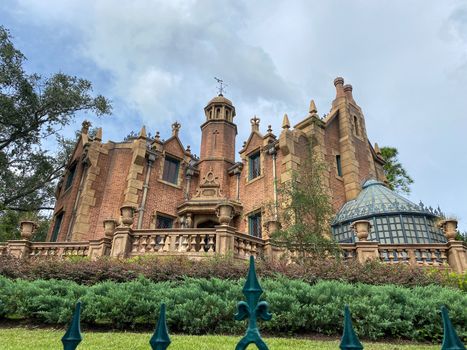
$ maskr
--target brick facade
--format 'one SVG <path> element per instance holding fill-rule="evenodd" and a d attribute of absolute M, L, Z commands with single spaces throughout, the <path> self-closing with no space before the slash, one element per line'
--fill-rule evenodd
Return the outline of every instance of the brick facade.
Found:
<path fill-rule="evenodd" d="M 161 217 L 173 227 L 210 227 L 220 224 L 217 213 L 219 204 L 227 204 L 234 208 L 231 224 L 240 232 L 251 233 L 257 229 L 255 225 L 259 222 L 263 237 L 267 235 L 267 221 L 276 219 L 277 197 L 276 187 L 290 180 L 292 172 L 299 168 L 307 154 L 307 145 L 311 142 L 314 152 L 328 165 L 323 181 L 330 194 L 333 207 L 336 211 L 347 201 L 357 197 L 362 182 L 370 177 L 384 181 L 383 164 L 377 145 L 373 147 L 368 140 L 363 113 L 352 97 L 352 86 L 345 85 L 341 77 L 335 81 L 336 96 L 329 114 L 320 119 L 313 101 L 310 105 L 308 115 L 292 128 L 287 116 L 284 117 L 283 128 L 277 137 L 270 128 L 263 134 L 260 130 L 260 121 L 257 117 L 251 119 L 251 134 L 239 153 L 239 162 L 235 158 L 235 140 L 237 133 L 235 122 L 235 108 L 230 100 L 220 95 L 212 99 L 205 108 L 205 119 L 201 121 L 201 143 L 200 158 L 193 157 L 189 148 L 185 149 L 178 136 L 180 124 L 173 124 L 172 136 L 165 141 L 161 141 L 159 135 L 149 141 L 143 128 L 138 137 L 127 141 L 102 143 L 102 130 L 93 139 L 87 135 L 88 126 L 84 127 L 64 176 L 57 189 L 57 200 L 48 240 L 52 240 L 55 232 L 57 241 L 98 239 L 104 236 L 103 221 L 110 218 L 120 221 L 120 207 L 131 204 L 135 209 L 134 228 L 155 229 Z M 70 173 L 74 173 L 69 188 L 65 188 Z M 61 214 L 62 218 L 60 226 L 56 221 Z M 338 171 L 337 158 L 341 163 Z M 255 221 L 260 214 L 260 221 Z"/>

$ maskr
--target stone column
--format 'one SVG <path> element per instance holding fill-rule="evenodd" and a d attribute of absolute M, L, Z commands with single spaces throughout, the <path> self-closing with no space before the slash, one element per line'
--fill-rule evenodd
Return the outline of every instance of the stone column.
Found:
<path fill-rule="evenodd" d="M 234 240 L 235 228 L 230 226 L 224 225 L 215 226 L 216 230 L 216 254 L 222 254 L 224 255 L 230 252 L 234 253 Z"/>
<path fill-rule="evenodd" d="M 440 225 L 448 241 L 447 245 L 448 249 L 447 254 L 449 266 L 455 271 L 459 273 L 462 273 L 467 270 L 467 256 L 466 247 L 464 243 L 460 241 L 456 241 L 455 239 L 457 235 L 457 220 L 451 219 L 447 219 L 442 221 Z"/>
<path fill-rule="evenodd" d="M 104 256 L 108 256 L 110 253 L 111 248 L 112 244 L 112 239 L 107 237 L 97 240 L 90 240 L 89 243 L 89 248 L 88 255 L 91 259 L 92 260 L 97 260 L 97 258 Z"/>
<path fill-rule="evenodd" d="M 361 264 L 368 260 L 379 259 L 378 242 L 373 242 L 367 241 L 369 234 L 371 230 L 371 225 L 370 221 L 364 220 L 359 220 L 352 223 L 351 226 L 355 231 L 359 241 L 355 243 L 356 247 L 356 252 L 358 260 Z"/>

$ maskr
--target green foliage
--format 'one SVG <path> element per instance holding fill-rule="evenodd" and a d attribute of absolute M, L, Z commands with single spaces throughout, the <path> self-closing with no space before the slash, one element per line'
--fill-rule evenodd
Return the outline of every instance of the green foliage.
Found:
<path fill-rule="evenodd" d="M 102 96 L 91 96 L 92 86 L 89 81 L 61 73 L 55 74 L 48 78 L 43 78 L 37 74 L 29 74 L 24 71 L 23 64 L 26 58 L 13 44 L 8 30 L 0 25 L 0 212 L 5 210 L 34 211 L 44 208 L 50 208 L 56 180 L 61 176 L 70 152 L 70 142 L 60 136 L 59 131 L 71 122 L 78 111 L 91 111 L 99 115 L 110 113 L 111 108 L 108 101 Z M 54 138 L 60 146 L 59 150 L 52 153 L 43 148 L 44 139 Z"/>
<path fill-rule="evenodd" d="M 391 147 L 381 147 L 381 154 L 386 163 L 384 167 L 385 174 L 390 188 L 398 192 L 410 193 L 410 185 L 414 182 L 397 158 L 398 154 L 398 149 Z"/>
<path fill-rule="evenodd" d="M 313 149 L 314 145 L 310 141 L 301 145 L 307 155 L 298 170 L 292 172 L 292 179 L 277 188 L 282 206 L 280 211 L 283 228 L 273 233 L 272 238 L 281 242 L 290 250 L 298 252 L 298 260 L 303 261 L 306 256 L 322 257 L 330 252 L 336 254 L 339 250 L 338 245 L 333 240 L 325 237 L 331 237 L 329 222 L 333 214 L 332 207 L 329 194 L 323 184 L 323 175 L 326 170 L 326 165 L 316 154 Z"/>
<path fill-rule="evenodd" d="M 223 333 L 240 334 L 245 326 L 233 319 L 236 302 L 242 299 L 241 291 L 244 280 L 194 279 L 157 283 L 142 278 L 126 283 L 105 282 L 85 287 L 72 282 L 52 280 L 48 281 L 40 280 L 33 281 L 15 280 L 0 277 L 0 318 L 20 319 L 49 324 L 64 324 L 70 319 L 76 299 L 83 301 L 82 321 L 87 324 L 123 329 L 138 327 L 152 328 L 162 302 L 167 304 L 167 320 L 170 331 L 188 334 Z M 351 284 L 335 281 L 322 281 L 312 285 L 303 281 L 281 277 L 273 279 L 267 278 L 260 281 L 265 292 L 264 299 L 270 304 L 273 320 L 261 324 L 261 329 L 270 334 L 308 334 L 312 332 L 329 335 L 339 335 L 342 331 L 343 310 L 345 303 L 350 305 L 355 330 L 362 338 L 379 339 L 388 337 L 415 340 L 441 341 L 442 325 L 439 310 L 441 305 L 447 304 L 455 328 L 461 337 L 467 336 L 467 296 L 462 291 L 436 286 L 405 288 L 392 285 L 374 286 L 363 284 Z"/>

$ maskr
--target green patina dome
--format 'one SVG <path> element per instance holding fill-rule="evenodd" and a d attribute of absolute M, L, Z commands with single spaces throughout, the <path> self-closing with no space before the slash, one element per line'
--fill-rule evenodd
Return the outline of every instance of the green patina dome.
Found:
<path fill-rule="evenodd" d="M 357 220 L 369 220 L 372 224 L 372 229 L 368 240 L 389 244 L 434 243 L 444 243 L 446 240 L 441 230 L 435 226 L 435 222 L 438 217 L 439 212 L 430 211 L 421 204 L 417 205 L 386 187 L 382 182 L 371 179 L 365 182 L 358 197 L 346 203 L 336 215 L 332 223 L 333 235 L 338 242 L 354 242 L 356 238 L 350 224 Z"/>

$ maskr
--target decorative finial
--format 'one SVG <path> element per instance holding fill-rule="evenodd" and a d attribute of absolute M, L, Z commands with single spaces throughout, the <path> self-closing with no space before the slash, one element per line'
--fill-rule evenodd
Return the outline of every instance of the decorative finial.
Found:
<path fill-rule="evenodd" d="M 267 133 L 270 134 L 272 134 L 272 126 L 270 125 L 268 125 Z"/>
<path fill-rule="evenodd" d="M 246 350 L 249 344 L 254 343 L 260 350 L 268 350 L 268 347 L 262 339 L 257 326 L 257 317 L 266 321 L 271 319 L 272 315 L 268 311 L 268 304 L 264 301 L 259 302 L 259 299 L 263 291 L 257 279 L 255 268 L 254 257 L 250 256 L 249 272 L 242 291 L 248 302 L 240 301 L 237 305 L 237 312 L 235 315 L 235 320 L 239 321 L 249 318 L 248 327 L 245 335 L 239 342 L 236 347 L 236 350 Z"/>
<path fill-rule="evenodd" d="M 317 109 L 314 101 L 313 98 L 310 103 L 309 112 L 310 115 L 316 114 L 317 113 Z"/>
<path fill-rule="evenodd" d="M 172 136 L 178 136 L 179 131 L 181 127 L 181 124 L 176 121 L 172 125 Z"/>
<path fill-rule="evenodd" d="M 171 342 L 168 332 L 166 321 L 166 305 L 162 304 L 160 309 L 160 313 L 156 328 L 153 335 L 150 340 L 150 345 L 153 350 L 166 350 Z"/>
<path fill-rule="evenodd" d="M 223 80 L 216 77 L 213 78 L 217 81 L 218 85 L 219 83 L 218 90 L 218 95 L 221 96 L 226 92 L 225 87 L 228 86 Z"/>
<path fill-rule="evenodd" d="M 341 339 L 340 348 L 342 350 L 362 350 L 363 347 L 358 338 L 353 328 L 351 318 L 349 306 L 345 304 L 344 315 L 344 326 L 343 335 Z"/>
<path fill-rule="evenodd" d="M 139 136 L 138 134 L 138 139 L 147 139 L 147 135 L 145 126 L 144 125 L 140 131 Z"/>
<path fill-rule="evenodd" d="M 185 152 L 191 154 L 191 149 L 190 145 L 187 145 Z"/>
<path fill-rule="evenodd" d="M 259 130 L 260 118 L 259 118 L 255 115 L 254 117 L 250 119 L 251 127 L 252 127 L 252 131 L 256 131 L 259 132 Z"/>
<path fill-rule="evenodd" d="M 80 342 L 82 341 L 82 337 L 80 327 L 80 319 L 81 303 L 82 302 L 78 301 L 75 308 L 70 326 L 61 340 L 63 344 L 65 350 L 75 350 Z"/>
<path fill-rule="evenodd" d="M 442 305 L 441 310 L 443 322 L 443 327 L 444 331 L 442 345 L 441 350 L 464 350 L 466 349 L 464 345 L 458 336 L 452 324 L 448 314 L 447 308 Z"/>
<path fill-rule="evenodd" d="M 284 114 L 282 125 L 283 130 L 284 129 L 288 129 L 290 128 L 290 124 L 289 119 L 287 114 Z"/>
<path fill-rule="evenodd" d="M 101 126 L 99 129 L 98 127 L 96 134 L 94 138 L 95 141 L 100 141 L 98 142 L 102 141 L 103 133 Z"/>
<path fill-rule="evenodd" d="M 82 123 L 82 126 L 81 133 L 86 134 L 88 134 L 89 129 L 91 126 L 92 125 L 90 121 L 86 120 L 85 119 Z"/>
<path fill-rule="evenodd" d="M 160 132 L 158 131 L 156 131 L 155 140 L 154 138 L 155 142 L 160 142 Z"/>
<path fill-rule="evenodd" d="M 244 141 L 242 147 L 243 148 L 245 148 L 247 144 L 247 141 Z"/>

